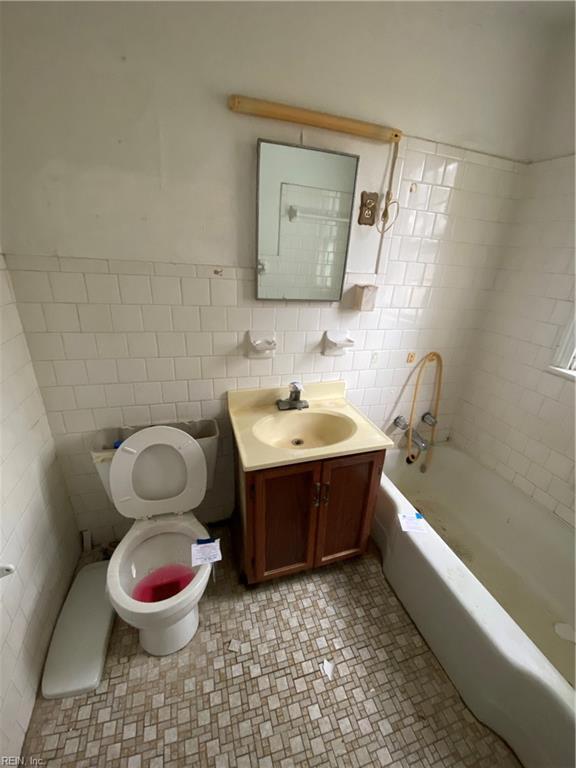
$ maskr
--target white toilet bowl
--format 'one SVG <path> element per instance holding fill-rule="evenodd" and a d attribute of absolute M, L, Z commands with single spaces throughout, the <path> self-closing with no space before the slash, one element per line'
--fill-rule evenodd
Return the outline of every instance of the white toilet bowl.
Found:
<path fill-rule="evenodd" d="M 172 596 L 156 602 L 143 602 L 132 597 L 135 586 L 151 571 L 172 563 L 191 565 L 191 545 L 199 538 L 205 538 L 210 535 L 190 512 L 182 516 L 171 515 L 159 520 L 147 520 L 135 522 L 112 555 L 107 572 L 107 587 L 110 600 L 118 615 L 127 623 L 139 629 L 141 646 L 151 655 L 166 655 L 180 650 L 193 638 L 198 626 L 198 603 L 204 592 L 211 572 L 211 565 L 194 566 L 195 577 L 183 590 Z"/>
<path fill-rule="evenodd" d="M 198 626 L 198 603 L 206 587 L 211 571 L 211 565 L 191 566 L 191 546 L 200 538 L 209 538 L 208 532 L 189 510 L 198 506 L 204 496 L 206 488 L 206 464 L 203 452 L 194 439 L 180 430 L 170 427 L 150 427 L 131 436 L 120 446 L 112 461 L 110 472 L 111 495 L 118 510 L 127 517 L 138 518 L 112 555 L 107 572 L 107 589 L 111 603 L 120 617 L 140 631 L 140 644 L 151 655 L 166 655 L 180 650 L 193 638 Z M 151 600 L 135 598 L 142 580 L 161 569 L 170 566 L 187 571 L 187 578 L 193 574 L 192 580 L 180 590 L 177 581 L 157 583 Z"/>

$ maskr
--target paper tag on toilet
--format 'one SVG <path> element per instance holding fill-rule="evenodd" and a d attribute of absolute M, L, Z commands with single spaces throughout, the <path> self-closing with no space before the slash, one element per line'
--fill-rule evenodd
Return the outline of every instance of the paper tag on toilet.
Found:
<path fill-rule="evenodd" d="M 222 556 L 220 548 L 220 538 L 209 542 L 192 544 L 192 565 L 200 565 L 213 563 L 222 560 Z"/>

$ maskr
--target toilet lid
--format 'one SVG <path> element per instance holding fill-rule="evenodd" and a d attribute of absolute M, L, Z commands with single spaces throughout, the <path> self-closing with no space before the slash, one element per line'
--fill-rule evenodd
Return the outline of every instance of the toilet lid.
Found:
<path fill-rule="evenodd" d="M 115 452 L 110 469 L 110 486 L 112 498 L 116 507 L 121 514 L 132 519 L 150 518 L 159 515 L 185 512 L 197 507 L 206 495 L 207 473 L 205 456 L 197 441 L 182 430 L 167 426 L 154 426 L 139 431 L 127 438 Z"/>

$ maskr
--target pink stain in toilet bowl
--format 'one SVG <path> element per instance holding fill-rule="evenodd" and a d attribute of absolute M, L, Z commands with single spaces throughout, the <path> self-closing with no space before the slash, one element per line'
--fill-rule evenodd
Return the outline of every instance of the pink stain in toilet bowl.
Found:
<path fill-rule="evenodd" d="M 152 571 L 137 583 L 133 590 L 132 597 L 136 600 L 143 602 L 158 602 L 169 598 L 179 593 L 193 580 L 195 573 L 192 568 L 183 564 L 174 563 L 163 566 Z"/>

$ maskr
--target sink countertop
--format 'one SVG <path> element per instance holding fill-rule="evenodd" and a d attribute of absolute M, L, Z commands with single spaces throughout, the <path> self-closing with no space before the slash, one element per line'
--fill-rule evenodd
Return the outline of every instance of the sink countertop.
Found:
<path fill-rule="evenodd" d="M 299 411 L 278 411 L 275 400 L 288 398 L 288 386 L 274 388 L 242 390 L 228 392 L 229 411 L 243 470 L 248 471 L 330 458 L 351 454 L 383 450 L 394 447 L 394 442 L 345 398 L 345 382 L 336 381 L 310 384 L 305 385 L 301 398 L 309 402 L 310 408 Z M 273 446 L 260 440 L 255 436 L 253 428 L 263 418 L 273 416 L 283 420 L 291 418 L 295 419 L 306 413 L 332 414 L 346 417 L 354 422 L 356 430 L 349 438 L 320 447 L 302 448 L 290 448 Z"/>

